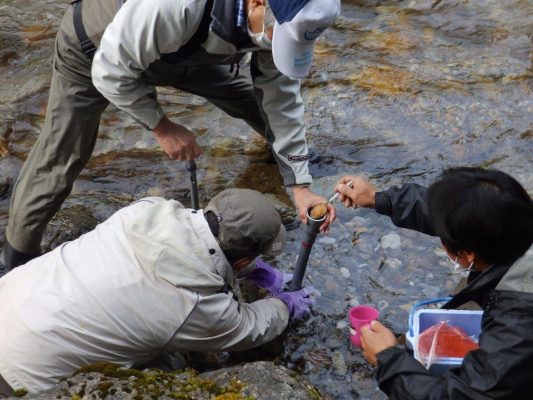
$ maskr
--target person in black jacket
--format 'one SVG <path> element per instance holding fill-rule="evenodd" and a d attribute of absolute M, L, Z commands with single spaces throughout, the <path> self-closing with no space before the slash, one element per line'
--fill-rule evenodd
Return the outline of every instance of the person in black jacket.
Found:
<path fill-rule="evenodd" d="M 476 302 L 484 310 L 478 349 L 467 354 L 461 366 L 452 368 L 441 377 L 432 376 L 404 347 L 399 345 L 393 333 L 377 321 L 362 330 L 361 335 L 364 355 L 369 362 L 377 366 L 377 378 L 380 388 L 392 399 L 533 399 L 533 201 L 525 190 L 515 179 L 500 171 L 466 167 L 447 169 L 428 189 L 412 183 L 378 192 L 374 186 L 362 178 L 352 176 L 342 177 L 335 189 L 341 193 L 340 199 L 346 207 L 374 207 L 378 213 L 390 216 L 395 225 L 439 237 L 449 257 L 469 273 L 466 287 L 454 296 L 443 308 L 454 309 L 470 301 Z M 354 183 L 352 189 L 347 184 L 350 180 Z"/>

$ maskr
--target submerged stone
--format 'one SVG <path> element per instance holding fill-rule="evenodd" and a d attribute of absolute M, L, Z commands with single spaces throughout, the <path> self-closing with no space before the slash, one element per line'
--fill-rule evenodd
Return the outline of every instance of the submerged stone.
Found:
<path fill-rule="evenodd" d="M 399 235 L 393 232 L 382 237 L 380 243 L 381 241 L 381 247 L 384 249 L 396 249 L 400 247 L 401 245 L 401 239 Z"/>

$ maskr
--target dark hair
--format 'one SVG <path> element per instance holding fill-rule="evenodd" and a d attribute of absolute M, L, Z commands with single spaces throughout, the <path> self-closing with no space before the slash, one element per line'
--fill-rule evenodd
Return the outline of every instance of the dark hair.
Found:
<path fill-rule="evenodd" d="M 428 189 L 428 209 L 436 233 L 447 248 L 455 253 L 461 250 L 472 251 L 483 261 L 489 264 L 510 265 L 527 251 L 533 242 L 533 201 L 525 190 L 514 178 L 501 171 L 462 167 L 446 169 Z"/>

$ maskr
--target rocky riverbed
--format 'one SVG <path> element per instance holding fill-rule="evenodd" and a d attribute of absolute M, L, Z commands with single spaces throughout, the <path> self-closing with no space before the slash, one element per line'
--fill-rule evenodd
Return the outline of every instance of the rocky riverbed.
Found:
<path fill-rule="evenodd" d="M 402 1 L 343 0 L 341 17 L 319 42 L 315 64 L 310 77 L 302 82 L 315 191 L 329 197 L 337 179 L 345 173 L 367 175 L 380 189 L 410 181 L 428 185 L 446 166 L 471 165 L 497 168 L 512 174 L 533 194 L 533 75 L 532 60 L 533 4 L 523 0 L 406 0 Z M 305 283 L 313 285 L 321 293 L 309 318 L 290 326 L 283 336 L 266 346 L 245 353 L 184 354 L 187 364 L 202 373 L 223 368 L 240 368 L 256 361 L 274 362 L 317 388 L 322 395 L 338 399 L 384 399 L 373 378 L 373 370 L 348 342 L 347 309 L 358 304 L 372 304 L 380 310 L 380 320 L 399 334 L 405 332 L 408 309 L 418 300 L 444 295 L 457 283 L 437 240 L 394 227 L 390 221 L 368 209 L 348 210 L 338 206 L 338 218 L 329 236 L 318 236 L 311 255 Z M 46 250 L 80 234 L 135 199 L 154 194 L 191 204 L 185 165 L 167 159 L 151 136 L 124 114 L 110 106 L 104 117 L 93 157 L 80 176 L 58 217 L 52 222 L 43 245 Z M 53 0 L 5 0 L 0 6 L 0 210 L 0 231 L 6 226 L 9 200 L 15 178 L 42 126 L 48 93 L 55 28 L 69 2 Z M 197 161 L 201 205 L 224 187 L 250 187 L 268 194 L 292 229 L 284 254 L 271 262 L 289 271 L 294 267 L 302 234 L 276 168 L 263 140 L 242 123 L 234 120 L 200 98 L 163 88 L 158 92 L 166 112 L 173 119 L 192 128 L 205 152 Z"/>

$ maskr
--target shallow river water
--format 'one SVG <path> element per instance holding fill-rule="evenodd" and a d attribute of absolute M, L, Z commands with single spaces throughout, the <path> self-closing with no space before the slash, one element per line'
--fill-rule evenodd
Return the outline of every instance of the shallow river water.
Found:
<path fill-rule="evenodd" d="M 336 180 L 344 174 L 363 174 L 381 188 L 410 181 L 428 185 L 446 166 L 471 165 L 497 168 L 514 175 L 533 195 L 533 2 L 526 0 L 421 0 L 413 1 L 344 0 L 340 20 L 320 39 L 312 75 L 303 82 L 311 156 L 311 171 L 315 178 L 314 190 L 325 196 L 331 195 Z M 337 399 L 384 399 L 372 377 L 373 371 L 358 352 L 349 346 L 346 315 L 350 306 L 369 303 L 380 309 L 380 319 L 398 333 L 405 332 L 408 309 L 418 300 L 444 295 L 457 283 L 437 240 L 394 227 L 389 220 L 368 210 L 348 210 L 338 206 L 338 219 L 328 236 L 319 236 L 313 248 L 305 283 L 312 283 L 321 294 L 309 319 L 294 325 L 267 351 L 223 358 L 222 364 L 263 357 L 276 360 L 303 374 L 313 384 Z M 5 228 L 12 185 L 42 125 L 47 99 L 54 34 L 67 2 L 55 0 L 0 0 L 0 231 Z M 167 160 L 151 136 L 124 114 L 110 107 L 105 115 L 93 156 L 63 207 L 84 206 L 99 222 L 130 201 L 148 195 L 170 196 L 190 205 L 187 174 L 183 163 Z M 289 203 L 278 174 L 263 140 L 242 122 L 228 117 L 201 98 L 161 88 L 159 94 L 168 116 L 194 130 L 205 153 L 197 160 L 201 204 L 224 187 L 251 187 L 269 194 L 280 204 Z M 273 261 L 279 266 L 291 270 L 298 253 L 302 227 L 293 224 L 285 254 Z"/>

